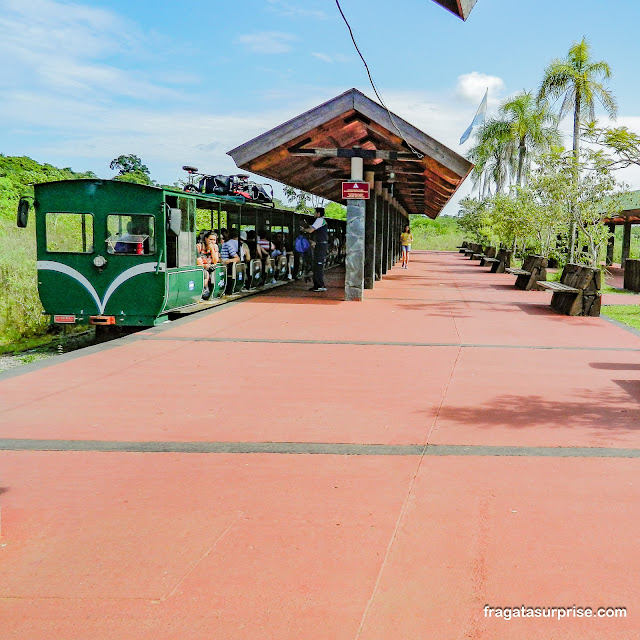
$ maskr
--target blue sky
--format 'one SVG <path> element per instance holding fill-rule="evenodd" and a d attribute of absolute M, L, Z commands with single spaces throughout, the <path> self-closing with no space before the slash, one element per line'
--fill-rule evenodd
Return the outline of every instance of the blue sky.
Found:
<path fill-rule="evenodd" d="M 226 151 L 353 86 L 373 96 L 364 70 L 333 0 L 192 0 L 182 3 L 157 0 L 64 1 L 60 0 L 0 0 L 0 152 L 6 155 L 29 155 L 36 160 L 110 177 L 109 161 L 120 154 L 135 153 L 144 160 L 156 180 L 171 183 L 182 176 L 181 165 L 191 163 L 208 172 L 232 173 L 236 168 Z M 490 113 L 506 97 L 522 89 L 536 89 L 545 66 L 552 58 L 564 56 L 572 42 L 587 36 L 595 59 L 607 60 L 614 72 L 610 87 L 619 100 L 619 122 L 640 134 L 640 84 L 638 80 L 640 2 L 605 3 L 600 0 L 479 0 L 466 24 L 430 0 L 342 0 L 342 5 L 388 107 L 456 151 L 464 153 L 471 143 L 459 147 L 458 139 L 471 120 L 487 85 Z M 640 188 L 640 170 L 630 170 L 623 177 L 633 188 Z M 468 193 L 471 185 L 464 185 L 458 195 Z M 455 214 L 455 202 L 445 212 Z"/>

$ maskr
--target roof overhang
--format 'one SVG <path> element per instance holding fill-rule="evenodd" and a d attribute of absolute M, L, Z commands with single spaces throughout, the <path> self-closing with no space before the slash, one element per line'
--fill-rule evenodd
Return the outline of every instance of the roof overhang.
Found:
<path fill-rule="evenodd" d="M 433 0 L 438 4 L 464 20 L 466 20 L 475 5 L 477 0 Z"/>
<path fill-rule="evenodd" d="M 228 152 L 239 168 L 334 201 L 341 200 L 341 183 L 351 177 L 350 150 L 361 148 L 366 171 L 374 172 L 376 180 L 390 188 L 389 173 L 394 172 L 393 195 L 408 214 L 421 214 L 436 218 L 474 166 L 467 160 L 355 89 L 350 90 Z"/>

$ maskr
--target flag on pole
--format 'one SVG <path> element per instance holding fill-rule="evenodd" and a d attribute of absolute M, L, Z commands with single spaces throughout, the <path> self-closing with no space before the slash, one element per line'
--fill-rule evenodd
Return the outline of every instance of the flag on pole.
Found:
<path fill-rule="evenodd" d="M 460 145 L 464 144 L 470 136 L 474 128 L 484 123 L 486 115 L 487 107 L 488 87 L 484 96 L 479 106 L 472 122 L 465 132 L 463 134 L 460 140 Z"/>

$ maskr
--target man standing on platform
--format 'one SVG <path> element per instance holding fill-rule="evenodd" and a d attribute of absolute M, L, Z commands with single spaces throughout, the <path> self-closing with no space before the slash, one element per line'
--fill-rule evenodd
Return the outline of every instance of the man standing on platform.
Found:
<path fill-rule="evenodd" d="M 312 234 L 312 241 L 315 243 L 313 257 L 313 286 L 309 291 L 316 292 L 323 292 L 327 290 L 324 281 L 324 265 L 328 250 L 328 227 L 324 218 L 325 212 L 324 207 L 315 207 L 315 220 L 311 226 L 307 227 L 301 227 L 303 231 Z"/>

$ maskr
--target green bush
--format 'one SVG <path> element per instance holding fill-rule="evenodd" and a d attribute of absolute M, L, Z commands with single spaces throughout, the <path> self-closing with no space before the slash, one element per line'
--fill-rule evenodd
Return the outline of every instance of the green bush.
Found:
<path fill-rule="evenodd" d="M 26 229 L 18 229 L 13 222 L 0 220 L 0 339 L 5 340 L 14 340 L 35 335 L 44 331 L 48 325 L 48 317 L 43 314 L 43 309 L 39 299 L 37 288 L 36 253 L 35 230 L 32 224 Z"/>
<path fill-rule="evenodd" d="M 420 216 L 411 216 L 410 223 L 411 229 L 414 239 L 412 246 L 413 249 L 448 251 L 455 250 L 460 245 L 464 238 L 464 233 L 458 224 L 456 218 L 448 216 L 443 216 L 433 220 Z"/>

